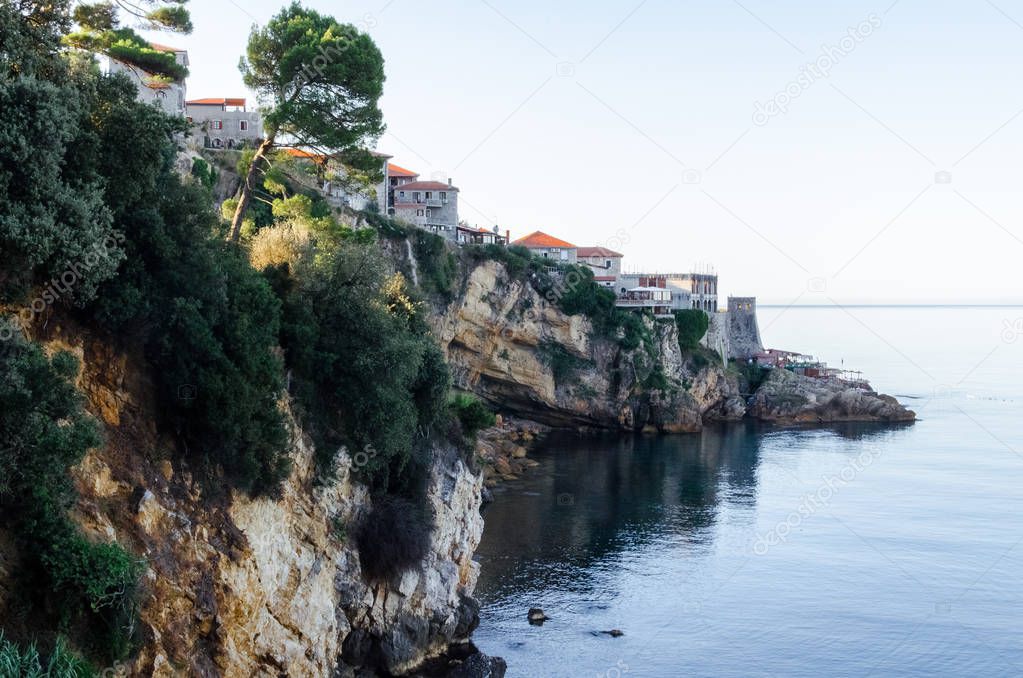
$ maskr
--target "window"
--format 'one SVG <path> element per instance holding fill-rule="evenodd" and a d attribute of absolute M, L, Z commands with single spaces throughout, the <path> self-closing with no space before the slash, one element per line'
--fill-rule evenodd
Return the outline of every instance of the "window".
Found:
<path fill-rule="evenodd" d="M 412 193 L 413 201 L 419 203 L 420 201 L 420 192 L 416 191 Z"/>
<path fill-rule="evenodd" d="M 399 191 L 399 196 L 400 198 L 404 198 L 405 196 L 405 192 L 403 191 Z"/>
<path fill-rule="evenodd" d="M 240 121 L 239 122 L 239 130 L 242 131 L 247 131 L 248 129 L 248 121 L 242 120 Z"/>
<path fill-rule="evenodd" d="M 612 268 L 612 261 L 609 259 L 608 258 L 605 262 L 605 268 L 610 269 Z"/>
<path fill-rule="evenodd" d="M 432 192 L 428 192 L 425 192 L 425 196 L 426 200 L 430 200 L 432 197 Z"/>
<path fill-rule="evenodd" d="M 443 191 L 442 190 L 439 194 L 440 199 L 445 202 L 447 201 L 447 192 Z"/>
<path fill-rule="evenodd" d="M 416 212 L 416 216 L 424 216 L 424 210 L 420 209 L 419 208 Z"/>
<path fill-rule="evenodd" d="M 219 130 L 223 129 L 223 121 L 221 120 L 212 120 L 211 124 L 211 128 L 215 130 Z"/>

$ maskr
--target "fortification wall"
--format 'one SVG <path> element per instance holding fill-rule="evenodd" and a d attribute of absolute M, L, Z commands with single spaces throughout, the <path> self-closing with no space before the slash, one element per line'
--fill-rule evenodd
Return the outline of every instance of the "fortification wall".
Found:
<path fill-rule="evenodd" d="M 756 313 L 756 299 L 751 297 L 728 297 L 728 311 L 708 314 L 710 322 L 707 333 L 701 343 L 705 346 L 717 351 L 727 359 L 744 360 L 756 353 L 763 351 L 763 346 L 759 330 Z"/>

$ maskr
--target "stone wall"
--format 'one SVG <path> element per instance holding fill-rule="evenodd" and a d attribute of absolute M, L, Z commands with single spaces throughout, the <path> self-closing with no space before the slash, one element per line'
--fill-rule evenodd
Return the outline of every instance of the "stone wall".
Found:
<path fill-rule="evenodd" d="M 728 311 L 709 314 L 709 328 L 701 344 L 718 352 L 727 359 L 744 360 L 756 353 L 763 351 L 756 313 L 756 299 L 751 297 L 728 297 Z"/>

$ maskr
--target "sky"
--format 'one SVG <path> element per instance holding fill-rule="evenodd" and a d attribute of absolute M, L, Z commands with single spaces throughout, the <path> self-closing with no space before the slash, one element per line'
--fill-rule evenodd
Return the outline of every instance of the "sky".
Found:
<path fill-rule="evenodd" d="M 1023 303 L 1023 204 L 1020 199 L 1023 134 L 1023 0 L 894 0 L 826 2 L 803 0 L 545 0 L 435 0 L 427 4 L 403 0 L 309 1 L 305 4 L 360 27 L 374 38 L 385 56 L 387 79 L 381 105 L 388 128 L 376 147 L 428 179 L 452 179 L 460 189 L 460 217 L 473 224 L 511 230 L 513 239 L 539 229 L 579 245 L 603 245 L 625 253 L 625 270 L 679 271 L 710 268 L 718 272 L 721 294 L 759 297 L 761 304 L 898 303 Z M 190 50 L 189 97 L 248 96 L 236 67 L 252 25 L 265 23 L 284 4 L 283 0 L 196 0 L 190 3 L 195 31 L 189 36 L 150 35 L 152 39 Z"/>

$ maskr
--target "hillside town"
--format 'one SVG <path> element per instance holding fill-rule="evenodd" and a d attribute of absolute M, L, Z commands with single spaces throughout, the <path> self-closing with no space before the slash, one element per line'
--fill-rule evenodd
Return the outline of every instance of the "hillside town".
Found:
<path fill-rule="evenodd" d="M 578 245 L 539 229 L 513 239 L 511 228 L 494 225 L 488 228 L 470 224 L 459 216 L 459 189 L 450 177 L 443 181 L 424 178 L 420 173 L 393 162 L 394 156 L 374 150 L 373 154 L 379 161 L 379 181 L 372 185 L 357 180 L 335 154 L 295 143 L 284 150 L 297 164 L 306 164 L 316 178 L 316 189 L 335 209 L 370 210 L 441 237 L 459 247 L 469 245 L 518 246 L 552 262 L 552 273 L 562 264 L 583 266 L 591 272 L 596 283 L 614 292 L 617 308 L 652 314 L 655 318 L 670 319 L 679 311 L 693 309 L 707 312 L 710 322 L 703 344 L 719 353 L 723 360 L 738 360 L 767 369 L 780 368 L 818 379 L 832 379 L 867 386 L 860 373 L 828 367 L 826 363 L 798 352 L 763 348 L 756 318 L 756 299 L 752 297 L 729 297 L 723 309 L 719 304 L 718 275 L 713 269 L 685 272 L 633 271 L 625 267 L 625 254 L 602 245 Z M 215 152 L 255 147 L 263 137 L 262 114 L 243 97 L 211 97 L 188 99 L 186 79 L 167 81 L 105 56 L 100 62 L 105 73 L 124 73 L 135 83 L 140 101 L 157 106 L 170 116 L 184 117 L 190 125 L 185 144 L 195 151 Z M 157 43 L 149 43 L 153 49 L 174 55 L 176 63 L 188 67 L 188 51 Z"/>

